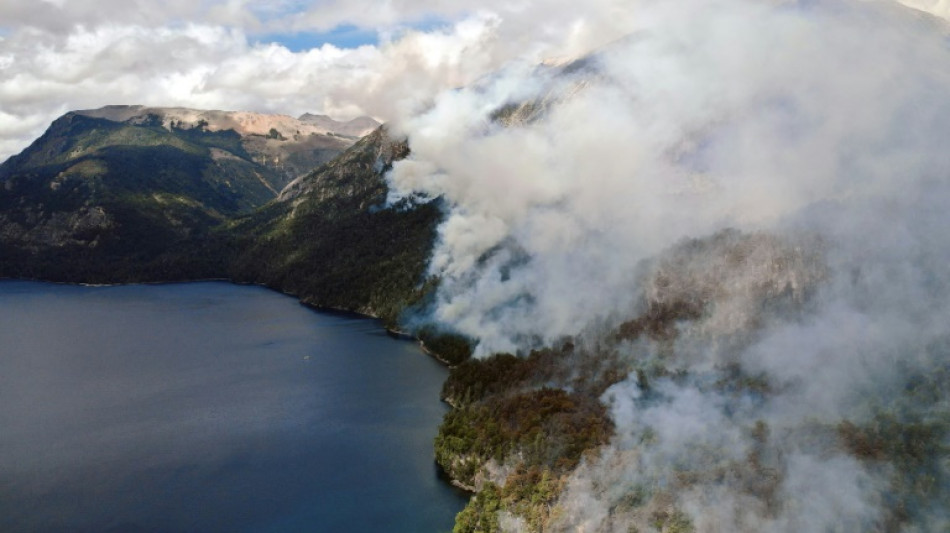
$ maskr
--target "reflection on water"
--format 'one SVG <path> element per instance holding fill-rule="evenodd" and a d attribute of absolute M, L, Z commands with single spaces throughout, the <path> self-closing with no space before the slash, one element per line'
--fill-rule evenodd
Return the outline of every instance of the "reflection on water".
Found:
<path fill-rule="evenodd" d="M 437 477 L 432 458 L 432 439 L 444 410 L 437 396 L 446 371 L 411 344 L 386 337 L 377 321 L 311 312 L 291 299 L 260 288 L 217 283 L 93 288 L 7 281 L 0 283 L 0 512 L 0 531 L 356 531 L 419 532 L 448 530 L 465 499 Z"/>

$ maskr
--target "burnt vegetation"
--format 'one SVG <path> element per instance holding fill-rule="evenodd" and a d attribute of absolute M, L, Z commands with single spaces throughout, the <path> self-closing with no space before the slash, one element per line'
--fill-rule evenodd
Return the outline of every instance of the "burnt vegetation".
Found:
<path fill-rule="evenodd" d="M 651 380 L 676 375 L 665 366 L 625 356 L 620 344 L 641 339 L 664 341 L 676 337 L 677 324 L 702 316 L 701 308 L 681 302 L 645 305 L 646 311 L 635 319 L 622 323 L 602 342 L 582 344 L 567 338 L 555 347 L 532 351 L 526 355 L 498 354 L 482 359 L 470 359 L 453 367 L 442 389 L 442 399 L 456 408 L 446 416 L 435 441 L 437 463 L 454 479 L 478 493 L 458 516 L 455 532 L 500 531 L 500 515 L 507 514 L 517 517 L 528 531 L 543 531 L 549 526 L 568 477 L 586 455 L 595 457 L 613 435 L 614 427 L 605 407 L 598 399 L 611 386 L 634 374 L 648 395 Z M 658 523 L 685 528 L 685 518 L 681 514 L 658 518 Z"/>

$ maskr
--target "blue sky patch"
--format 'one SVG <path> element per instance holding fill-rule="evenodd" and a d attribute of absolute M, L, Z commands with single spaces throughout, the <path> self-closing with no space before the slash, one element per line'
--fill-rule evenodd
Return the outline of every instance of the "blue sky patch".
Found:
<path fill-rule="evenodd" d="M 340 48 L 356 48 L 363 45 L 376 45 L 379 41 L 378 31 L 361 28 L 351 25 L 342 25 L 329 31 L 323 32 L 302 32 L 286 34 L 266 34 L 254 39 L 261 43 L 274 43 L 279 44 L 294 52 L 299 52 L 321 47 L 327 43 Z"/>
<path fill-rule="evenodd" d="M 274 43 L 279 44 L 294 52 L 299 52 L 321 47 L 327 43 L 340 48 L 356 48 L 363 45 L 378 45 L 380 41 L 380 32 L 375 29 L 364 28 L 351 24 L 343 24 L 329 31 L 305 31 L 293 33 L 273 33 L 258 35 L 255 41 L 261 43 Z M 397 40 L 404 32 L 413 31 L 432 32 L 450 26 L 452 22 L 443 18 L 434 16 L 426 16 L 403 26 L 389 35 Z"/>

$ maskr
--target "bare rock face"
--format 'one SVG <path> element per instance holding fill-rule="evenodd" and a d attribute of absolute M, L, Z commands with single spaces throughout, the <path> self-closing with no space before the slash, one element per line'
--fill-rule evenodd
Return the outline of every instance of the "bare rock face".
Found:
<path fill-rule="evenodd" d="M 353 170 L 371 175 L 379 174 L 395 161 L 405 157 L 409 150 L 407 140 L 403 138 L 393 139 L 385 126 L 381 126 L 358 142 L 353 148 L 339 158 L 311 173 L 294 180 L 283 189 L 278 197 L 279 202 L 296 199 L 312 191 L 317 191 L 318 197 L 322 199 L 332 196 L 355 196 L 369 189 L 378 189 L 380 193 L 386 189 L 381 180 L 358 180 L 352 179 Z"/>
<path fill-rule="evenodd" d="M 170 131 L 236 132 L 239 136 L 247 158 L 257 164 L 274 171 L 276 177 L 270 185 L 278 191 L 291 181 L 328 162 L 359 139 L 377 128 L 380 123 L 369 117 L 360 117 L 345 122 L 335 120 L 327 116 L 306 114 L 297 119 L 287 115 L 236 111 L 202 110 L 182 108 L 136 106 L 108 106 L 98 109 L 76 111 L 77 115 L 133 125 L 158 125 Z M 214 155 L 218 160 L 230 155 L 238 157 L 245 155 L 224 153 L 219 150 Z"/>
<path fill-rule="evenodd" d="M 321 135 L 334 134 L 355 137 L 363 137 L 381 124 L 370 117 L 358 117 L 349 121 L 337 121 L 326 115 L 305 114 L 298 118 L 280 114 L 270 114 L 240 111 L 201 110 L 185 108 L 133 106 L 108 106 L 98 109 L 76 111 L 77 114 L 119 122 L 140 122 L 156 116 L 166 128 L 177 127 L 183 129 L 201 127 L 211 131 L 233 130 L 244 136 L 257 135 L 289 138 L 314 134 Z"/>
<path fill-rule="evenodd" d="M 359 138 L 368 134 L 381 125 L 378 121 L 370 117 L 365 116 L 357 117 L 351 120 L 343 122 L 335 120 L 325 115 L 317 115 L 307 113 L 297 119 L 305 124 L 324 129 L 329 134 L 335 134 L 339 136 L 355 137 Z"/>

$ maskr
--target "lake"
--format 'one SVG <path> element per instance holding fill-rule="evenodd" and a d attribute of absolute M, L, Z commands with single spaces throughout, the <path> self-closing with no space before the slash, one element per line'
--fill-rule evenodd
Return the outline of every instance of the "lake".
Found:
<path fill-rule="evenodd" d="M 419 533 L 450 530 L 467 497 L 438 477 L 431 444 L 446 407 L 439 402 L 439 390 L 448 371 L 411 342 L 389 338 L 378 321 L 349 315 L 316 312 L 283 295 L 262 288 L 215 282 L 144 286 L 86 287 L 2 280 L 0 294 L 0 531 L 282 532 L 286 531 Z"/>

